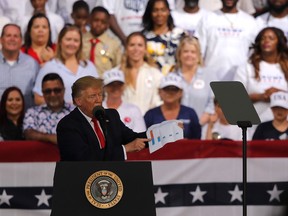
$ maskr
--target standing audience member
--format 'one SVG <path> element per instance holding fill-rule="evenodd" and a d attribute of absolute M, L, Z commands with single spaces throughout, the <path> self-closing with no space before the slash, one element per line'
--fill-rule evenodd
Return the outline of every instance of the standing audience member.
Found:
<path fill-rule="evenodd" d="M 0 36 L 2 34 L 2 30 L 5 25 L 11 23 L 11 21 L 8 17 L 2 16 L 0 14 Z M 1 47 L 0 49 L 1 51 Z"/>
<path fill-rule="evenodd" d="M 30 140 L 36 140 L 46 142 L 50 142 L 57 145 L 56 128 L 58 122 L 74 108 L 72 104 L 65 103 L 64 98 L 64 94 L 65 90 L 63 80 L 58 74 L 54 73 L 49 73 L 45 75 L 42 81 L 42 90 L 45 102 L 44 104 L 30 108 L 26 111 L 23 126 L 24 133 L 25 139 Z"/>
<path fill-rule="evenodd" d="M 257 127 L 252 139 L 255 140 L 287 140 L 288 138 L 288 119 L 287 121 L 288 113 L 288 93 L 286 92 L 278 91 L 280 92 L 273 93 L 270 98 L 270 106 L 272 110 L 273 114 L 274 117 L 272 121 L 263 122 Z"/>
<path fill-rule="evenodd" d="M 29 4 L 29 0 L 20 0 L 22 1 L 16 0 L 1 0 L 0 3 L 0 14 L 4 16 L 9 18 L 12 23 L 16 24 L 18 20 L 26 14 L 26 5 Z"/>
<path fill-rule="evenodd" d="M 14 86 L 7 88 L 2 95 L 0 105 L 0 139 L 3 140 L 23 140 L 24 138 L 22 133 L 22 129 L 24 114 L 25 110 L 24 97 L 20 89 Z"/>
<path fill-rule="evenodd" d="M 215 114 L 210 116 L 208 126 L 207 125 L 206 138 L 208 140 L 217 140 L 221 139 L 236 140 L 241 140 L 242 138 L 242 131 L 238 126 L 229 124 L 226 118 L 225 117 L 221 107 L 216 99 L 214 99 L 215 110 Z"/>
<path fill-rule="evenodd" d="M 200 20 L 205 16 L 209 16 L 210 12 L 202 8 L 200 8 L 198 4 L 199 0 L 179 0 L 179 2 L 180 2 L 184 1 L 185 3 L 182 7 L 177 10 L 171 12 L 175 25 L 176 26 L 183 29 L 184 30 L 191 36 L 193 35 Z"/>
<path fill-rule="evenodd" d="M 58 0 L 57 5 L 57 12 L 64 20 L 66 24 L 71 23 L 73 23 L 73 20 L 71 16 L 72 11 L 73 7 L 73 4 L 78 0 Z M 98 6 L 101 4 L 102 0 L 84 0 L 89 6 L 89 8 L 95 8 L 93 7 Z"/>
<path fill-rule="evenodd" d="M 211 11 L 213 11 L 221 9 L 222 5 L 222 4 L 221 0 L 187 0 L 191 2 L 191 4 L 196 1 L 199 2 L 199 6 L 204 9 Z M 266 1 L 264 0 L 239 0 L 237 4 L 237 8 L 244 11 L 249 14 L 251 14 L 251 15 L 255 13 L 254 1 L 258 2 L 262 1 Z M 176 9 L 183 8 L 184 2 L 183 4 L 183 0 L 176 0 Z"/>
<path fill-rule="evenodd" d="M 21 30 L 19 26 L 14 24 L 8 24 L 3 27 L 1 38 L 2 50 L 0 53 L 0 96 L 2 96 L 4 90 L 11 86 L 16 86 L 20 89 L 24 96 L 26 107 L 27 109 L 33 105 L 33 96 L 32 89 L 38 72 L 39 66 L 35 60 L 29 56 L 21 52 L 20 48 L 21 48 L 22 41 Z"/>
<path fill-rule="evenodd" d="M 210 82 L 213 81 L 213 74 L 210 74 L 203 66 L 203 60 L 201 56 L 201 49 L 198 40 L 194 37 L 189 36 L 185 36 L 180 42 L 176 52 L 176 58 L 177 62 L 176 67 L 176 74 L 182 78 L 183 86 L 183 95 L 181 100 L 181 104 L 193 108 L 196 112 L 202 126 L 206 124 L 209 120 L 209 116 L 214 113 L 214 109 L 212 92 L 210 88 Z"/>
<path fill-rule="evenodd" d="M 175 27 L 173 19 L 170 12 L 169 4 L 167 0 L 149 0 L 144 14 L 142 20 L 143 32 L 147 39 L 147 48 L 148 52 L 153 58 L 157 63 L 163 74 L 166 75 L 171 69 L 175 64 L 175 55 L 176 49 L 181 38 L 184 34 L 184 30 Z"/>
<path fill-rule="evenodd" d="M 103 74 L 105 95 L 105 98 L 103 102 L 103 108 L 109 108 L 116 109 L 118 112 L 123 123 L 135 132 L 141 132 L 146 131 L 146 128 L 143 116 L 140 109 L 136 105 L 129 103 L 123 102 L 122 97 L 125 87 L 125 80 L 123 72 L 116 68 L 111 70 L 107 71 Z"/>
<path fill-rule="evenodd" d="M 239 67 L 235 76 L 234 80 L 242 82 L 246 89 L 262 122 L 268 121 L 273 119 L 273 115 L 271 111 L 269 102 L 271 94 L 278 91 L 288 91 L 288 50 L 286 38 L 282 30 L 274 27 L 266 27 L 258 35 L 255 40 L 252 53 L 248 62 L 243 67 Z"/>
<path fill-rule="evenodd" d="M 287 39 L 288 39 L 288 0 L 282 0 L 278 1 L 274 0 L 269 0 L 267 1 L 268 7 L 268 12 L 265 13 L 257 17 L 256 20 L 257 24 L 260 29 L 267 27 L 276 27 L 282 30 L 284 33 Z"/>
<path fill-rule="evenodd" d="M 158 94 L 158 90 L 161 79 L 163 75 L 161 73 L 156 67 L 153 60 L 147 52 L 147 42 L 145 36 L 139 32 L 135 32 L 130 34 L 127 38 L 125 50 L 120 68 L 123 72 L 125 77 L 125 88 L 123 96 L 123 101 L 134 104 L 140 108 L 142 115 L 144 115 L 147 110 L 160 105 L 162 103 L 160 98 Z"/>
<path fill-rule="evenodd" d="M 88 26 L 89 15 L 90 11 L 89 6 L 86 2 L 82 0 L 77 0 L 79 1 L 75 1 L 72 7 L 72 11 L 71 16 L 73 20 L 73 24 L 79 28 L 83 34 L 89 31 L 90 29 L 89 24 Z"/>
<path fill-rule="evenodd" d="M 27 14 L 23 17 L 19 17 L 19 19 L 17 22 L 21 27 L 23 34 L 26 32 L 27 28 L 27 24 L 33 15 L 38 13 L 42 13 L 46 15 L 49 20 L 50 23 L 51 35 L 52 42 L 56 42 L 58 37 L 59 32 L 60 32 L 64 25 L 64 21 L 61 16 L 60 16 L 57 14 L 50 11 L 49 11 L 48 7 L 45 7 L 47 2 L 47 0 L 30 0 L 30 2 L 34 10 L 29 14 Z"/>
<path fill-rule="evenodd" d="M 182 78 L 175 74 L 171 73 L 166 76 L 162 78 L 159 91 L 159 95 L 163 101 L 162 105 L 154 108 L 147 111 L 144 117 L 147 128 L 155 124 L 161 123 L 166 120 L 179 120 L 183 122 L 184 128 L 184 138 L 193 139 L 201 139 L 201 127 L 199 123 L 199 120 L 196 113 L 192 108 L 181 105 L 180 101 L 181 101 L 183 91 Z"/>
<path fill-rule="evenodd" d="M 132 0 L 130 4 L 126 4 L 126 0 L 103 0 L 103 6 L 108 10 L 111 15 L 110 20 L 110 27 L 112 31 L 121 41 L 123 45 L 125 45 L 126 39 L 127 36 L 133 32 L 140 31 L 141 31 L 142 27 L 141 25 L 142 21 L 142 17 L 146 8 L 146 7 L 148 0 L 138 0 L 133 2 L 135 2 L 133 5 Z"/>
<path fill-rule="evenodd" d="M 101 106 L 103 97 L 103 80 L 90 76 L 79 78 L 72 86 L 72 95 L 74 103 L 76 107 L 73 111 L 62 119 L 60 121 L 57 126 L 57 139 L 60 152 L 61 161 L 124 161 L 127 157 L 126 152 L 132 152 L 139 151 L 145 148 L 145 142 L 150 141 L 146 137 L 146 133 L 136 133 L 134 132 L 123 124 L 118 113 L 115 109 L 105 109 L 103 112 L 103 121 L 100 121 L 95 118 L 93 111 L 96 106 Z"/>
<path fill-rule="evenodd" d="M 222 8 L 203 18 L 198 25 L 195 35 L 199 40 L 201 47 L 204 60 L 204 65 L 212 69 L 213 73 L 216 73 L 219 80 L 232 80 L 234 75 L 235 70 L 238 66 L 243 64 L 247 61 L 249 48 L 253 41 L 257 33 L 256 22 L 254 18 L 248 14 L 236 8 L 238 0 L 222 0 L 223 6 Z"/>
<path fill-rule="evenodd" d="M 48 19 L 45 15 L 41 13 L 36 13 L 38 14 L 33 15 L 29 21 L 28 23 L 27 30 L 25 33 L 24 38 L 24 44 L 21 49 L 23 52 L 29 55 L 35 59 L 38 63 L 38 64 L 42 66 L 48 61 L 54 58 L 56 47 L 56 45 L 52 43 L 51 36 L 50 24 Z"/>
<path fill-rule="evenodd" d="M 64 98 L 65 102 L 72 103 L 71 90 L 72 85 L 78 78 L 89 75 L 96 77 L 99 76 L 92 62 L 84 60 L 82 53 L 82 34 L 79 28 L 75 26 L 71 25 L 66 25 L 61 31 L 59 35 L 57 44 L 56 55 L 54 59 L 48 62 L 41 68 L 37 77 L 35 85 L 33 89 L 34 93 L 35 100 L 36 106 L 44 103 L 41 85 L 43 77 L 50 72 L 54 72 L 60 75 L 64 82 L 65 90 Z"/>
<path fill-rule="evenodd" d="M 109 22 L 110 16 L 108 12 L 105 8 L 99 6 L 92 9 L 90 16 L 90 23 L 91 31 L 83 35 L 83 51 L 86 58 L 91 60 L 95 65 L 100 76 L 102 76 L 103 72 L 112 68 L 120 64 L 122 51 L 121 50 L 121 45 L 119 41 L 108 34 Z"/>

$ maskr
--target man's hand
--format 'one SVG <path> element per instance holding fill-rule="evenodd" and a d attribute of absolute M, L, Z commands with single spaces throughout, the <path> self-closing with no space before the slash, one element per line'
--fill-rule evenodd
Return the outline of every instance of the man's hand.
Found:
<path fill-rule="evenodd" d="M 124 146 L 127 153 L 130 152 L 136 152 L 141 150 L 145 148 L 145 142 L 149 142 L 150 140 L 151 139 L 140 138 L 136 138 L 136 139 L 129 143 L 125 145 Z"/>

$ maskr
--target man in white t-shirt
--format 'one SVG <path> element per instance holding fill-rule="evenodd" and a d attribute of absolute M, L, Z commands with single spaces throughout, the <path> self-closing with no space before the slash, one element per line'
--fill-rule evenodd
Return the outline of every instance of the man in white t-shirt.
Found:
<path fill-rule="evenodd" d="M 222 4 L 221 0 L 198 0 L 199 2 L 199 6 L 204 9 L 211 11 L 218 10 L 222 8 Z M 254 14 L 255 12 L 255 8 L 253 2 L 253 0 L 239 0 L 237 6 L 240 9 L 244 11 L 249 14 Z M 184 1 L 182 0 L 176 0 L 176 7 L 175 5 L 176 10 L 184 7 Z M 258 1 L 260 0 L 255 0 Z"/>
<path fill-rule="evenodd" d="M 269 7 L 269 11 L 261 15 L 256 18 L 256 22 L 260 30 L 266 27 L 276 27 L 282 30 L 284 33 L 287 39 L 288 39 L 288 0 L 274 1 L 276 0 L 268 0 L 267 3 Z"/>
<path fill-rule="evenodd" d="M 223 5 L 222 9 L 214 12 L 210 15 L 205 17 L 200 21 L 195 33 L 195 35 L 199 40 L 201 46 L 202 54 L 204 58 L 204 64 L 209 68 L 211 68 L 211 73 L 216 73 L 216 77 L 220 80 L 233 80 L 235 70 L 238 66 L 243 64 L 247 61 L 249 49 L 257 33 L 255 19 L 250 15 L 236 8 L 238 0 L 229 1 L 227 0 L 222 0 Z"/>
<path fill-rule="evenodd" d="M 192 36 L 194 33 L 199 22 L 202 18 L 202 17 L 206 16 L 210 14 L 207 10 L 200 8 L 198 4 L 199 0 L 184 0 L 184 4 L 185 3 L 183 7 L 171 12 L 171 14 L 173 18 L 175 26 L 176 26 L 183 29 L 184 30 Z"/>

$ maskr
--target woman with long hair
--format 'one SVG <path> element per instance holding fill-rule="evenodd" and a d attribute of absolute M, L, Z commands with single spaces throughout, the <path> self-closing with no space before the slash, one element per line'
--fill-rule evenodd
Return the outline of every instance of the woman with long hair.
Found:
<path fill-rule="evenodd" d="M 143 116 L 147 110 L 153 107 L 157 106 L 161 104 L 160 98 L 158 94 L 158 89 L 162 76 L 161 72 L 157 68 L 153 60 L 147 52 L 147 48 L 146 39 L 144 35 L 140 32 L 135 32 L 130 34 L 127 38 L 126 43 L 125 50 L 120 67 L 120 70 L 123 71 L 125 78 L 125 88 L 123 96 L 123 101 L 137 105 L 140 109 Z"/>
<path fill-rule="evenodd" d="M 243 83 L 249 95 L 262 122 L 271 120 L 273 119 L 273 115 L 269 105 L 271 93 L 281 91 L 288 91 L 288 53 L 287 40 L 282 30 L 274 27 L 267 27 L 260 31 L 255 40 L 252 53 L 247 64 L 242 67 L 239 67 L 237 71 L 234 79 Z"/>
<path fill-rule="evenodd" d="M 35 59 L 39 64 L 39 65 L 43 66 L 44 63 L 50 60 L 54 57 L 55 53 L 56 45 L 52 43 L 51 37 L 51 33 L 50 24 L 48 19 L 45 14 L 40 13 L 36 13 L 38 14 L 33 15 L 29 21 L 26 32 L 24 36 L 24 44 L 21 49 L 23 52 L 29 55 Z"/>
<path fill-rule="evenodd" d="M 0 105 L 0 139 L 7 140 L 24 140 L 23 136 L 22 129 L 24 115 L 25 109 L 24 97 L 21 91 L 18 87 L 13 86 L 8 88 L 7 88 L 2 95 Z"/>
<path fill-rule="evenodd" d="M 179 28 L 175 27 L 170 11 L 169 4 L 167 0 L 149 0 L 146 9 L 142 18 L 143 32 L 147 40 L 147 49 L 149 53 L 154 59 L 164 75 L 168 73 L 175 64 L 175 52 L 180 39 L 185 34 L 183 30 Z"/>
<path fill-rule="evenodd" d="M 64 81 L 65 90 L 65 94 L 64 96 L 65 102 L 72 103 L 71 90 L 71 86 L 77 79 L 81 77 L 90 75 L 95 77 L 99 77 L 98 73 L 93 63 L 84 59 L 82 53 L 82 34 L 79 28 L 73 25 L 66 25 L 61 31 L 58 37 L 58 39 L 55 58 L 47 63 L 41 68 L 37 77 L 35 85 L 33 89 L 35 98 L 35 103 L 40 104 L 44 103 L 41 87 L 42 80 L 45 75 L 52 72 L 58 73 Z"/>

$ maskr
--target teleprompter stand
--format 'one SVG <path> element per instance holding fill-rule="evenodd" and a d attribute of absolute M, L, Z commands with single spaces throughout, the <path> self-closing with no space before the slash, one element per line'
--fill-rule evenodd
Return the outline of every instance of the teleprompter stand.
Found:
<path fill-rule="evenodd" d="M 247 128 L 260 123 L 259 117 L 253 105 L 245 88 L 241 82 L 233 81 L 221 81 L 219 82 L 211 82 L 210 85 L 214 93 L 215 97 L 219 104 L 229 124 L 236 125 L 242 129 L 242 150 L 243 172 L 243 216 L 247 216 L 247 154 Z"/>
<path fill-rule="evenodd" d="M 155 201 L 154 196 L 152 174 L 151 162 L 58 162 L 55 168 L 51 216 L 93 216 L 97 215 L 104 216 L 118 215 L 133 216 L 156 216 Z"/>

